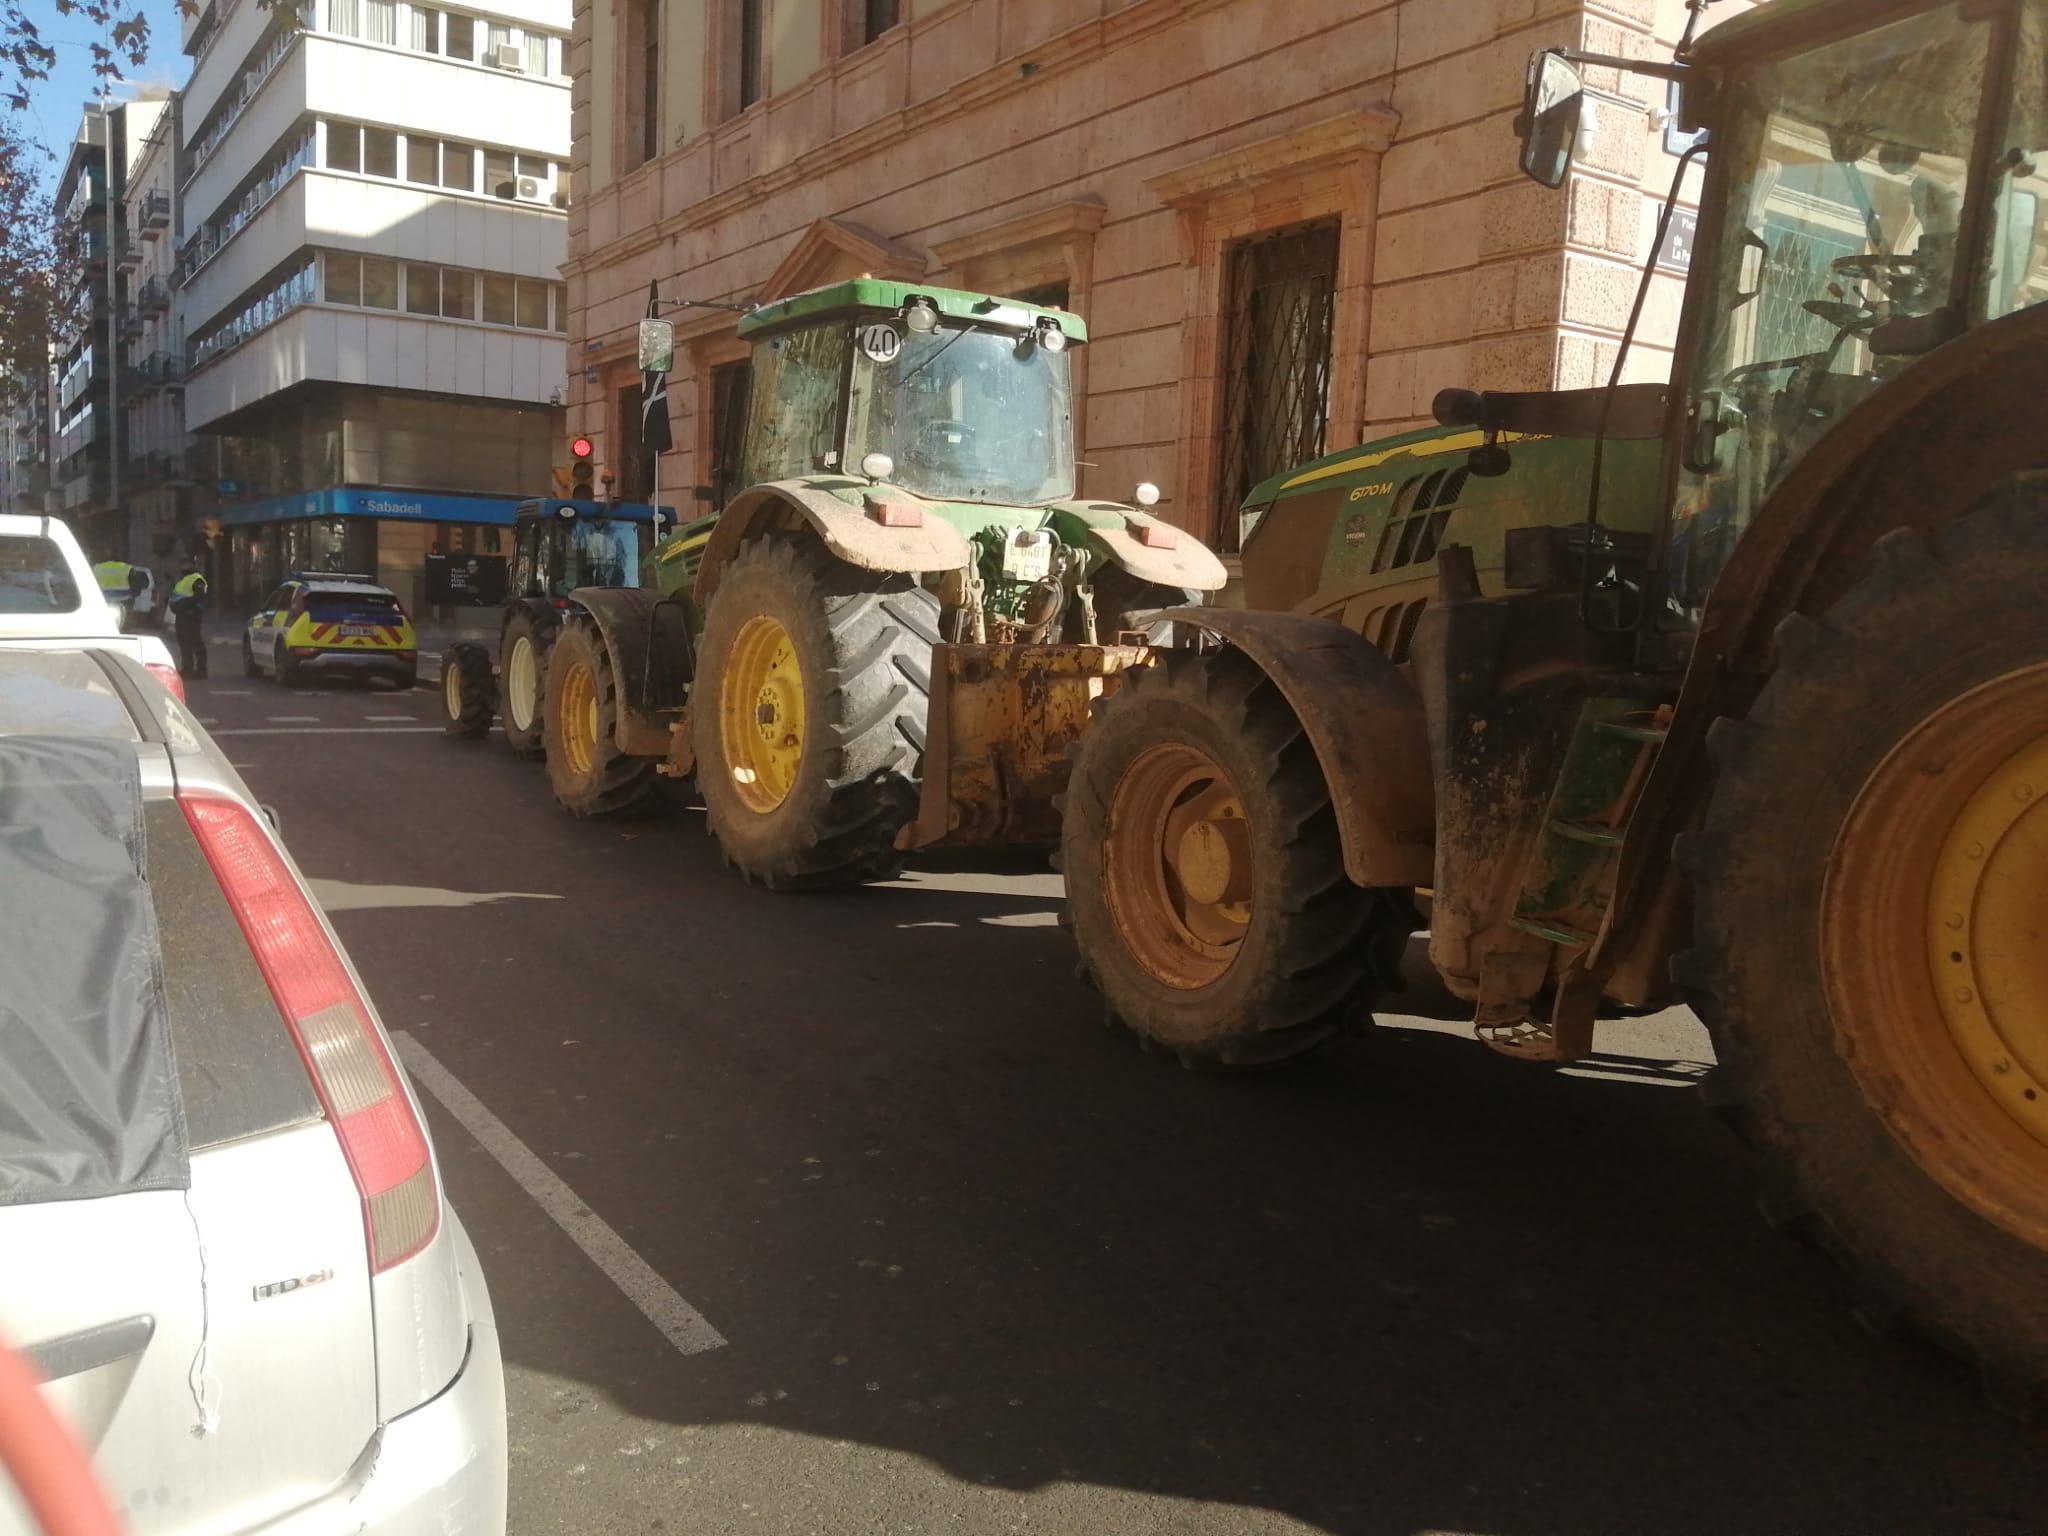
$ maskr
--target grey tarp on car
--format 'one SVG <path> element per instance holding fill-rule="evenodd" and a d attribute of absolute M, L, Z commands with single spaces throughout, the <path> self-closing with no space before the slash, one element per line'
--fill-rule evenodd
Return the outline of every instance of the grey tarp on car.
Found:
<path fill-rule="evenodd" d="M 132 743 L 67 737 L 0 735 L 0 1205 L 96 1197 L 132 1191 L 190 1188 L 190 1159 L 182 1103 L 172 1060 L 157 924 L 145 873 L 145 843 L 139 763 Z"/>

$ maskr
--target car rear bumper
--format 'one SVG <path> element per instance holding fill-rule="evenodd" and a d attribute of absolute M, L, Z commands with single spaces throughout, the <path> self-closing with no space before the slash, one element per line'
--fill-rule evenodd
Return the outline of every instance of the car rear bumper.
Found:
<path fill-rule="evenodd" d="M 412 678 L 416 673 L 416 655 L 374 650 L 331 650 L 293 657 L 298 668 L 303 674 L 318 675 L 386 676 L 397 679 Z"/>
<path fill-rule="evenodd" d="M 503 1366 L 494 1315 L 474 1253 L 464 1235 L 462 1284 L 469 1320 L 469 1347 L 460 1371 L 435 1397 L 384 1425 L 342 1484 L 317 1502 L 261 1529 L 261 1536 L 504 1536 L 507 1520 L 508 1434 Z"/>

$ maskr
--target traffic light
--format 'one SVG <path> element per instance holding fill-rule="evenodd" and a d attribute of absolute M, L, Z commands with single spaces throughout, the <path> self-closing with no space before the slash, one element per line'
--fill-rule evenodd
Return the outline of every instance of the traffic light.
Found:
<path fill-rule="evenodd" d="M 571 497 L 578 500 L 595 500 L 593 450 L 590 440 L 586 437 L 579 436 L 572 440 Z"/>

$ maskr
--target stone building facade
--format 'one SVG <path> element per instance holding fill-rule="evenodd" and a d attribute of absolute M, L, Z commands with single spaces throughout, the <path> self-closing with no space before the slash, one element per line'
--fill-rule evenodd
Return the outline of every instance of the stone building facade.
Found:
<path fill-rule="evenodd" d="M 1423 423 L 1440 387 L 1539 388 L 1605 381 L 1677 158 L 1661 84 L 1592 72 L 1603 98 L 1585 160 L 1560 193 L 1521 178 L 1512 126 L 1531 52 L 1550 45 L 1667 58 L 1684 21 L 1684 0 L 576 0 L 572 52 L 572 201 L 569 236 L 570 431 L 589 435 L 627 494 L 640 492 L 634 333 L 653 280 L 664 299 L 764 300 L 861 271 L 1059 301 L 1083 314 L 1094 338 L 1079 357 L 1076 404 L 1086 494 L 1124 497 L 1143 478 L 1164 487 L 1163 513 L 1228 548 L 1242 490 L 1285 464 Z M 661 486 L 724 490 L 731 477 L 745 354 L 728 312 L 682 312 L 671 396 L 673 450 L 659 465 Z M 1666 369 L 1686 253 L 1680 221 L 1649 297 L 1630 377 Z"/>

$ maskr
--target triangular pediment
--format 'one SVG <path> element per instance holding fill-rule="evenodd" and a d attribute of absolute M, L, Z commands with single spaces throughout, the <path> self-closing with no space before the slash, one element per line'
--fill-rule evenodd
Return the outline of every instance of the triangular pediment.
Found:
<path fill-rule="evenodd" d="M 877 277 L 907 280 L 923 276 L 927 266 L 925 255 L 848 221 L 825 217 L 812 224 L 754 296 L 763 304 L 803 291 L 866 274 Z"/>

